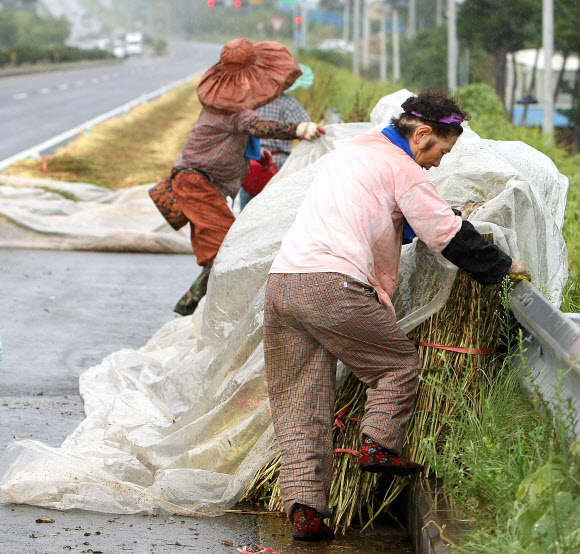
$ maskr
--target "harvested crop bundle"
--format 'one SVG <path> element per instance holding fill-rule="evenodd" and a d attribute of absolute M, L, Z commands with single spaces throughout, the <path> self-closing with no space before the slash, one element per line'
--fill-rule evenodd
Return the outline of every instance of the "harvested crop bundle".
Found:
<path fill-rule="evenodd" d="M 457 412 L 454 394 L 445 394 L 439 384 L 442 377 L 446 379 L 444 390 L 462 389 L 463 394 L 476 396 L 483 379 L 492 379 L 501 364 L 496 350 L 500 340 L 501 325 L 497 313 L 501 306 L 501 285 L 483 287 L 460 270 L 457 275 L 449 298 L 445 306 L 407 335 L 417 346 L 423 366 L 415 410 L 407 429 L 403 457 L 425 465 L 427 476 L 430 470 L 420 443 L 425 439 L 436 445 L 444 440 L 447 420 Z M 330 525 L 335 532 L 344 532 L 357 521 L 364 530 L 380 514 L 386 511 L 408 482 L 408 478 L 396 477 L 391 481 L 377 474 L 360 471 L 356 453 L 360 448 L 359 429 L 366 399 L 366 386 L 350 373 L 336 392 L 334 438 L 335 451 L 333 480 L 331 489 L 330 506 L 333 513 Z M 278 479 L 280 455 L 262 468 L 247 488 L 244 499 L 261 504 L 269 510 L 282 511 Z"/>

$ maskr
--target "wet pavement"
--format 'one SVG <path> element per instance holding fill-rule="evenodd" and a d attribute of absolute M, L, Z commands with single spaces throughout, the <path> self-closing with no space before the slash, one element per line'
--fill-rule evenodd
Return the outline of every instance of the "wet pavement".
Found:
<path fill-rule="evenodd" d="M 164 324 L 177 316 L 171 309 L 199 272 L 193 256 L 176 255 L 46 251 L 0 249 L 0 332 L 4 356 L 0 364 L 0 453 L 14 440 L 30 438 L 58 447 L 84 418 L 83 405 L 78 393 L 78 375 L 120 348 L 140 348 Z M 234 553 L 245 546 L 252 552 L 259 551 L 258 544 L 280 553 L 383 553 L 412 554 L 407 532 L 385 517 L 372 530 L 361 534 L 355 529 L 326 543 L 299 543 L 292 539 L 290 525 L 284 516 L 270 514 L 264 515 L 232 513 L 217 517 L 182 518 L 163 515 L 123 515 L 68 511 L 63 512 L 30 506 L 5 504 L 0 501 L 0 554 L 106 553 L 126 553 L 151 554 L 193 552 Z M 36 523 L 41 518 L 53 518 L 54 522 Z M 235 506 L 242 510 L 254 510 L 246 506 Z"/>

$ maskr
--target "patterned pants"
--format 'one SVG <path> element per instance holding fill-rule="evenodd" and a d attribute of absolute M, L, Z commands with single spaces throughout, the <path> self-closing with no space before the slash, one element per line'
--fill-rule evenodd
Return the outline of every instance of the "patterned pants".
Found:
<path fill-rule="evenodd" d="M 351 277 L 337 273 L 305 273 L 301 274 L 270 274 L 267 285 L 264 316 L 264 353 L 273 422 L 282 455 L 282 463 L 279 480 L 285 509 L 290 518 L 297 503 L 313 507 L 326 517 L 331 515 L 328 506 L 333 464 L 332 433 L 337 359 L 346 364 L 358 378 L 368 386 L 365 412 L 361 426 L 361 433 L 400 455 L 406 425 L 414 407 L 421 361 L 413 345 L 397 325 L 395 320 L 379 303 L 373 288 Z"/>
<path fill-rule="evenodd" d="M 181 298 L 174 307 L 174 311 L 179 314 L 185 316 L 193 314 L 201 299 L 206 295 L 209 277 L 214 262 L 211 262 L 205 266 L 200 274 L 185 294 Z"/>
<path fill-rule="evenodd" d="M 201 266 L 207 266 L 215 257 L 227 233 L 234 222 L 235 218 L 224 196 L 213 187 L 208 179 L 199 174 L 179 172 L 172 182 L 172 187 L 176 200 L 190 223 L 192 248 L 197 258 L 197 263 Z"/>

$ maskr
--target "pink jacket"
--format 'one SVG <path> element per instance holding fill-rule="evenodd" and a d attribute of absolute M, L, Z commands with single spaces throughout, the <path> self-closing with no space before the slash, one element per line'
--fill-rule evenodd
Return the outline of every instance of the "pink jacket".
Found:
<path fill-rule="evenodd" d="M 441 252 L 461 228 L 461 217 L 455 215 L 448 203 L 442 199 L 426 173 L 409 155 L 393 144 L 378 130 L 359 136 L 339 146 L 314 179 L 292 226 L 284 238 L 279 252 L 269 273 L 336 272 L 346 274 L 374 287 L 383 306 L 394 313 L 391 299 L 395 286 L 400 261 L 404 218 L 408 221 L 417 236 L 434 252 Z"/>

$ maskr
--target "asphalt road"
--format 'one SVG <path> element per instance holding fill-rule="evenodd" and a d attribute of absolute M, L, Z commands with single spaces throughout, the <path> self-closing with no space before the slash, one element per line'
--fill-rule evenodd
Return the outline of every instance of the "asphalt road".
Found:
<path fill-rule="evenodd" d="M 122 61 L 84 68 L 21 75 L 3 76 L 0 72 L 0 120 L 2 124 L 2 139 L 0 143 L 0 161 L 25 150 L 140 97 L 186 77 L 203 71 L 218 61 L 221 44 L 183 43 L 172 43 L 168 56 L 160 58 L 150 57 L 133 57 Z"/>
<path fill-rule="evenodd" d="M 0 454 L 15 440 L 30 438 L 58 447 L 84 418 L 82 401 L 78 394 L 78 375 L 118 349 L 140 347 L 165 323 L 178 316 L 171 311 L 175 303 L 199 272 L 193 256 L 169 255 L 0 249 L 0 334 L 3 346 L 3 358 L 0 364 Z M 118 515 L 84 512 L 62 512 L 29 506 L 6 504 L 0 501 L 0 554 L 59 554 L 71 552 L 160 554 L 164 553 L 203 552 L 237 554 L 237 549 L 246 546 L 254 553 L 256 543 L 271 548 L 280 554 L 301 553 L 363 553 L 408 554 L 412 552 L 406 533 L 392 522 L 380 521 L 375 529 L 362 535 L 355 529 L 329 543 L 298 543 L 291 538 L 291 527 L 285 517 L 270 515 L 227 514 L 216 518 L 174 518 L 165 515 L 153 516 Z M 35 523 L 41 516 L 55 519 L 54 523 Z"/>

